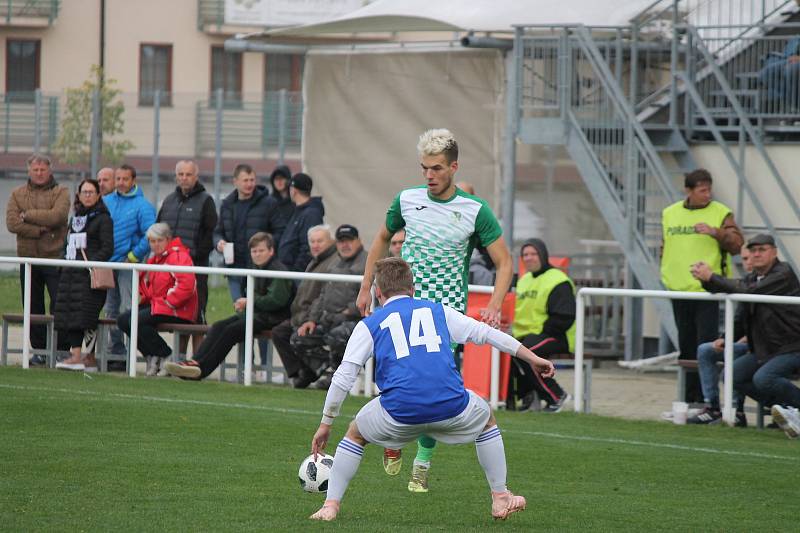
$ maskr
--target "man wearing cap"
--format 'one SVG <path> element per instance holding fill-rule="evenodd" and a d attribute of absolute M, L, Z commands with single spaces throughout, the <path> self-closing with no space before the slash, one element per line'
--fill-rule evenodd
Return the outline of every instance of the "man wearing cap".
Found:
<path fill-rule="evenodd" d="M 690 275 L 690 266 L 701 261 L 709 265 L 713 272 L 726 277 L 730 276 L 732 266 L 730 256 L 738 254 L 744 242 L 731 210 L 726 206 L 712 199 L 712 177 L 706 169 L 697 169 L 686 174 L 684 184 L 687 197 L 665 208 L 662 214 L 663 244 L 661 263 L 661 281 L 668 290 L 690 292 L 704 292 L 700 282 Z M 696 359 L 697 345 L 712 341 L 717 337 L 719 322 L 719 304 L 715 301 L 687 300 L 672 300 L 673 312 L 678 332 L 680 359 Z M 686 397 L 679 400 L 693 402 L 702 402 L 703 398 L 699 379 L 696 374 L 689 374 L 686 385 Z"/>
<path fill-rule="evenodd" d="M 291 180 L 289 190 L 289 195 L 296 208 L 283 231 L 278 247 L 278 256 L 281 262 L 293 271 L 303 272 L 312 259 L 307 239 L 308 231 L 311 227 L 323 224 L 324 208 L 320 197 L 310 197 L 313 184 L 311 177 L 303 173 L 296 173 Z"/>
<path fill-rule="evenodd" d="M 734 387 L 739 394 L 747 395 L 764 404 L 771 405 L 773 418 L 792 439 L 800 435 L 800 416 L 797 409 L 800 405 L 800 390 L 790 379 L 800 371 L 800 306 L 765 303 L 740 303 L 750 352 L 734 360 L 733 377 Z M 741 293 L 800 297 L 800 281 L 790 265 L 778 260 L 774 237 L 761 233 L 750 240 L 747 246 L 751 253 L 752 272 L 739 281 L 727 279 L 714 272 L 707 263 L 701 262 L 692 266 L 691 271 L 692 276 L 701 282 L 704 289 L 711 292 Z"/>
<path fill-rule="evenodd" d="M 305 366 L 321 376 L 314 385 L 317 388 L 328 389 L 332 375 L 341 362 L 349 338 L 361 315 L 356 303 L 359 287 L 358 283 L 326 282 L 323 286 L 319 295 L 311 305 L 308 321 L 303 323 L 292 336 L 290 343 L 295 352 L 304 360 Z M 343 224 L 337 228 L 335 235 L 337 252 L 339 259 L 328 272 L 332 274 L 363 275 L 367 256 L 360 239 L 358 230 L 353 225 Z M 325 353 L 326 348 L 330 351 Z"/>

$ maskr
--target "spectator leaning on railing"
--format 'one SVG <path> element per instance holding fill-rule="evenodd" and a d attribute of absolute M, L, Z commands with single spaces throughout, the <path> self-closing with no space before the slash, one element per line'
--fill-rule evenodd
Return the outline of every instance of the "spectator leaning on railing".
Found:
<path fill-rule="evenodd" d="M 772 405 L 773 418 L 791 438 L 800 437 L 800 417 L 797 410 L 800 405 L 800 389 L 792 383 L 791 378 L 800 372 L 800 306 L 768 303 L 739 303 L 744 309 L 744 323 L 750 352 L 734 360 L 733 375 L 734 387 L 739 394 L 745 394 L 766 405 Z M 713 272 L 708 264 L 701 262 L 692 266 L 691 273 L 710 292 L 738 293 L 800 297 L 800 281 L 790 265 L 779 260 L 773 236 L 760 233 L 747 243 L 751 253 L 753 271 L 740 281 L 727 279 Z"/>
<path fill-rule="evenodd" d="M 27 159 L 28 182 L 12 190 L 6 209 L 6 221 L 8 230 L 16 236 L 18 257 L 47 258 L 56 259 L 62 257 L 64 241 L 67 231 L 67 224 L 70 207 L 69 193 L 66 187 L 58 185 L 51 173 L 51 162 L 48 157 L 40 154 L 33 154 Z M 59 278 L 58 267 L 32 265 L 31 270 L 31 314 L 45 314 L 44 290 L 46 285 L 50 298 L 50 313 L 55 307 Z M 46 325 L 31 325 L 30 334 L 31 346 L 35 349 L 44 349 L 46 345 Z M 32 365 L 43 366 L 46 362 L 42 356 L 35 355 L 29 360 Z M 25 280 L 25 267 L 20 265 L 20 287 L 24 292 Z M 60 341 L 59 349 L 69 348 Z"/>
<path fill-rule="evenodd" d="M 295 351 L 290 342 L 292 336 L 302 324 L 310 320 L 310 312 L 312 304 L 317 298 L 326 282 L 306 279 L 300 283 L 291 306 L 291 318 L 274 327 L 272 331 L 272 340 L 282 361 L 285 371 L 293 387 L 298 388 L 306 388 L 319 377 Z M 312 258 L 306 269 L 306 273 L 329 273 L 334 264 L 339 260 L 336 249 L 335 242 L 328 225 L 313 226 L 308 231 L 308 237 L 309 247 Z"/>
<path fill-rule="evenodd" d="M 146 260 L 150 252 L 146 231 L 155 221 L 155 208 L 145 197 L 136 180 L 136 170 L 132 165 L 124 164 L 115 170 L 115 191 L 103 197 L 114 224 L 114 252 L 110 260 L 114 262 L 125 262 L 136 263 Z M 105 309 L 106 317 L 114 319 L 130 309 L 131 297 L 131 283 L 133 270 L 114 270 L 115 287 L 108 291 Z M 123 337 L 119 330 L 111 330 L 111 353 L 122 354 L 126 353 Z"/>
<path fill-rule="evenodd" d="M 189 379 L 202 379 L 212 373 L 223 361 L 234 346 L 245 339 L 247 320 L 246 312 L 247 298 L 240 297 L 234 304 L 236 314 L 228 318 L 215 323 L 191 360 L 174 363 L 167 363 L 166 368 L 171 375 Z M 257 277 L 255 281 L 253 308 L 253 332 L 257 333 L 268 330 L 287 319 L 290 313 L 289 306 L 293 290 L 292 280 Z M 286 267 L 275 257 L 274 242 L 270 233 L 260 232 L 252 236 L 248 243 L 252 262 L 257 269 L 271 271 L 287 271 Z"/>
<path fill-rule="evenodd" d="M 138 349 L 146 360 L 146 376 L 166 375 L 166 369 L 163 363 L 173 353 L 170 347 L 161 337 L 155 326 L 164 323 L 195 323 L 198 310 L 197 284 L 194 273 L 161 271 L 141 271 L 139 284 L 140 302 L 138 310 Z M 146 233 L 153 256 L 146 263 L 160 265 L 193 266 L 191 256 L 179 237 L 173 238 L 170 226 L 165 223 L 156 223 L 149 228 Z M 131 335 L 131 309 L 118 317 L 117 324 L 124 333 Z"/>
<path fill-rule="evenodd" d="M 65 267 L 60 272 L 58 292 L 60 296 L 55 304 L 54 323 L 60 337 L 65 337 L 69 344 L 71 356 L 56 366 L 61 369 L 70 370 L 97 370 L 93 353 L 99 314 L 106 300 L 106 289 L 92 289 L 89 269 Z M 71 261 L 108 261 L 114 250 L 114 235 L 113 222 L 101 197 L 99 183 L 93 179 L 85 179 L 79 184 L 74 203 L 74 214 L 70 221 L 66 242 L 64 258 Z M 85 344 L 85 355 L 80 352 Z"/>

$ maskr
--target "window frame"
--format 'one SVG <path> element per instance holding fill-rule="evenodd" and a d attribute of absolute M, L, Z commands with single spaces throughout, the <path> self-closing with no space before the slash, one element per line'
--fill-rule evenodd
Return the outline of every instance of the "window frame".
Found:
<path fill-rule="evenodd" d="M 215 50 L 220 50 L 223 56 L 238 57 L 237 65 L 236 80 L 238 87 L 237 91 L 229 91 L 223 86 L 223 107 L 227 108 L 236 107 L 242 107 L 244 99 L 243 92 L 243 82 L 244 52 L 229 52 L 224 50 L 224 45 L 213 44 L 210 48 L 209 73 L 209 106 L 213 108 L 215 105 L 216 89 L 214 87 L 214 56 Z M 233 98 L 227 96 L 232 94 Z"/>
<path fill-rule="evenodd" d="M 39 90 L 41 87 L 40 83 L 41 77 L 41 39 L 27 38 L 20 38 L 9 37 L 5 39 L 5 92 L 6 98 L 9 93 L 10 72 L 9 65 L 11 43 L 18 42 L 33 42 L 36 46 L 35 63 L 34 86 L 34 91 Z"/>
<path fill-rule="evenodd" d="M 173 66 L 173 44 L 160 42 L 141 42 L 139 48 L 138 90 L 137 95 L 138 107 L 154 107 L 154 100 L 144 101 L 142 97 L 143 93 L 142 88 L 143 50 L 145 46 L 167 49 L 168 53 L 167 60 L 167 72 L 166 83 L 167 87 L 166 94 L 162 94 L 159 102 L 161 107 L 172 107 L 172 84 L 173 78 L 172 74 Z"/>

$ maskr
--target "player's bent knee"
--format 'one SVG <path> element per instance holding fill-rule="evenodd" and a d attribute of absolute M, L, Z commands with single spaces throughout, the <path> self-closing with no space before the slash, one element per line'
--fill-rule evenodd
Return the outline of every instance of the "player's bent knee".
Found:
<path fill-rule="evenodd" d="M 355 420 L 351 422 L 351 423 L 345 436 L 352 441 L 362 446 L 364 446 L 368 443 L 360 433 L 356 424 Z"/>
<path fill-rule="evenodd" d="M 491 413 L 489 419 L 484 427 L 484 431 L 489 429 L 497 425 L 495 418 Z"/>

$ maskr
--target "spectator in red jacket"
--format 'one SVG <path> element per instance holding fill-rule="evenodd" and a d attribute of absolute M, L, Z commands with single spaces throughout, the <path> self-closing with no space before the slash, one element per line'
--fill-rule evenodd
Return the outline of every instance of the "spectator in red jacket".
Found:
<path fill-rule="evenodd" d="M 156 326 L 162 323 L 195 323 L 198 307 L 197 283 L 195 273 L 146 271 L 140 273 L 139 291 L 140 295 L 140 305 L 138 309 L 138 348 L 147 361 L 146 376 L 166 375 L 165 360 L 173 354 L 170 347 L 159 335 Z M 155 223 L 147 230 L 146 235 L 153 255 L 147 262 L 149 264 L 162 265 L 194 266 L 189 251 L 178 237 L 172 239 L 172 231 L 167 223 Z M 119 329 L 130 336 L 131 311 L 127 311 L 118 317 L 117 322 Z"/>

